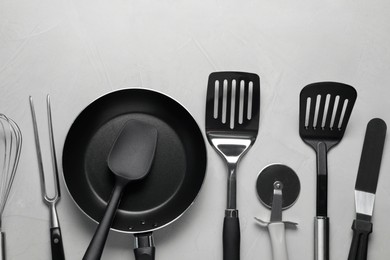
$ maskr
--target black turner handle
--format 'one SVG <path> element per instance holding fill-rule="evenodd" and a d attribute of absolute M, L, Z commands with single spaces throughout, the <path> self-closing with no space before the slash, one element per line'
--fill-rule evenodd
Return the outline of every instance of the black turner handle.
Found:
<path fill-rule="evenodd" d="M 387 127 L 385 122 L 381 119 L 375 118 L 368 123 L 363 146 L 356 183 L 355 187 L 355 191 L 360 191 L 371 194 L 375 194 L 378 180 L 386 134 Z M 372 233 L 372 227 L 371 218 L 372 212 L 357 212 L 357 216 L 352 225 L 353 237 L 349 254 L 348 260 L 367 260 L 367 253 L 369 234 Z M 356 201 L 358 206 L 361 201 Z M 371 206 L 373 207 L 373 201 Z"/>
<path fill-rule="evenodd" d="M 226 210 L 225 215 L 223 227 L 223 260 L 240 260 L 240 228 L 238 214 L 238 210 Z"/>

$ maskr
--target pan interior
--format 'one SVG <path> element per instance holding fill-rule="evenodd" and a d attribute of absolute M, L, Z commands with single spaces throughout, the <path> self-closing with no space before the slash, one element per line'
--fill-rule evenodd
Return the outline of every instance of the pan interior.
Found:
<path fill-rule="evenodd" d="M 100 199 L 103 206 L 105 206 L 110 197 L 112 189 L 114 185 L 114 177 L 107 165 L 107 159 L 112 145 L 123 126 L 130 119 L 135 119 L 147 121 L 158 128 L 159 134 L 155 158 L 151 170 L 146 178 L 128 184 L 124 193 L 119 209 L 124 209 L 133 212 L 141 212 L 153 210 L 168 201 L 176 192 L 183 180 L 186 169 L 186 161 L 184 149 L 177 134 L 164 122 L 155 117 L 139 114 L 129 114 L 120 116 L 109 121 L 105 124 L 92 136 L 85 155 L 85 170 L 88 183 L 94 194 Z M 175 161 L 175 165 L 164 162 L 170 162 Z M 173 149 L 166 149 L 163 147 L 170 147 Z"/>
<path fill-rule="evenodd" d="M 128 89 L 108 94 L 97 100 L 85 109 L 77 118 L 69 131 L 64 147 L 63 162 L 65 182 L 72 197 L 83 212 L 98 223 L 103 215 L 114 185 L 114 178 L 107 165 L 107 158 L 112 145 L 124 124 L 131 119 L 141 120 L 154 126 L 158 131 L 158 139 L 155 157 L 150 173 L 143 179 L 129 184 L 126 188 L 112 226 L 116 230 L 126 232 L 136 232 L 152 230 L 165 225 L 180 216 L 193 202 L 203 182 L 206 162 L 206 151 L 203 138 L 196 123 L 188 112 L 177 102 L 157 92 L 137 89 Z"/>

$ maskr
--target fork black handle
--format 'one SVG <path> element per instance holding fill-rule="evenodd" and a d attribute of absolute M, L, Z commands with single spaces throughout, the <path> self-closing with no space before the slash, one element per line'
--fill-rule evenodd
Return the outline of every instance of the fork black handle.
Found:
<path fill-rule="evenodd" d="M 223 260 L 240 260 L 240 228 L 238 214 L 238 210 L 234 209 L 228 209 L 225 211 L 225 215 L 223 227 Z"/>
<path fill-rule="evenodd" d="M 63 245 L 61 231 L 60 227 L 59 227 L 50 228 L 51 247 L 52 257 L 53 260 L 65 260 L 64 250 Z"/>

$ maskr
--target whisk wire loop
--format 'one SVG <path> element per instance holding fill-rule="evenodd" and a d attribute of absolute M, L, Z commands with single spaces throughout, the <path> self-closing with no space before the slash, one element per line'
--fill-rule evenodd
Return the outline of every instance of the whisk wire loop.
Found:
<path fill-rule="evenodd" d="M 1 226 L 1 218 L 8 199 L 19 161 L 20 157 L 22 142 L 22 136 L 21 131 L 18 125 L 10 118 L 3 114 L 0 114 L 1 135 L 2 149 L 4 153 L 1 159 L 2 168 L 0 179 L 0 228 Z"/>

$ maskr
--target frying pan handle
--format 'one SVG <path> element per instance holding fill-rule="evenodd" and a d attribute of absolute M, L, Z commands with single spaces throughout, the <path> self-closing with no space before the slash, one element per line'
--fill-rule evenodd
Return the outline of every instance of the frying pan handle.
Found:
<path fill-rule="evenodd" d="M 225 215 L 223 227 L 223 260 L 240 260 L 240 228 L 238 214 L 238 210 L 234 209 L 228 209 L 225 211 Z"/>
<path fill-rule="evenodd" d="M 348 259 L 349 260 L 365 260 L 367 259 L 367 255 L 368 241 L 369 235 L 372 231 L 372 223 L 368 221 L 360 220 L 354 220 L 352 227 L 353 231 L 353 237 L 349 254 Z"/>
<path fill-rule="evenodd" d="M 146 233 L 136 234 L 135 237 L 134 255 L 136 260 L 154 260 L 155 258 L 155 249 L 153 237 L 151 232 Z"/>

